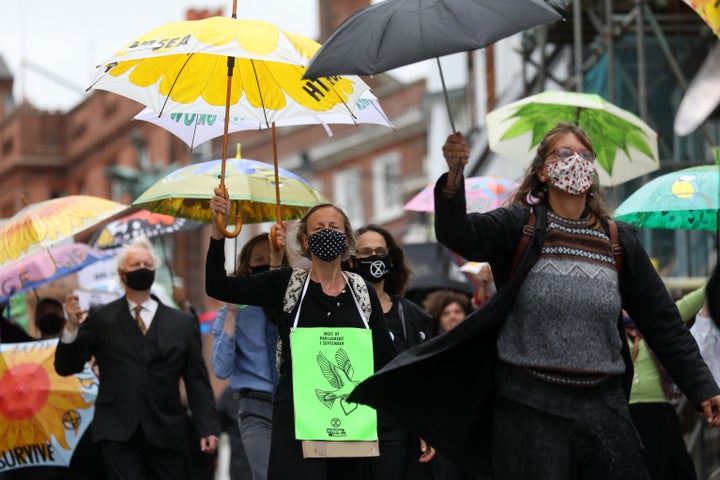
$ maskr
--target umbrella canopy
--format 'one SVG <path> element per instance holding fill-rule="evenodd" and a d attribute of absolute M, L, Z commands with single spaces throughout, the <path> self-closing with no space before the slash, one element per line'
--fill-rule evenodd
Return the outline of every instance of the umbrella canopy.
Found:
<path fill-rule="evenodd" d="M 51 247 L 37 252 L 0 268 L 0 302 L 7 300 L 10 296 L 18 294 L 37 287 L 45 283 L 55 280 L 82 269 L 98 261 L 111 257 L 111 254 L 81 243 Z"/>
<path fill-rule="evenodd" d="M 134 201 L 133 205 L 152 211 L 208 223 L 212 221 L 209 206 L 222 166 L 220 160 L 213 160 L 184 167 L 171 173 L 153 185 Z M 239 215 L 243 223 L 260 223 L 275 220 L 275 174 L 273 165 L 249 159 L 227 159 L 227 175 L 233 215 Z M 283 220 L 299 218 L 312 206 L 327 201 L 324 196 L 317 191 L 300 177 L 285 169 L 278 169 L 279 187 L 282 193 L 281 216 Z M 231 216 L 230 220 L 231 224 L 235 219 Z"/>
<path fill-rule="evenodd" d="M 571 123 L 582 128 L 594 142 L 593 147 L 596 153 L 600 184 L 604 186 L 615 186 L 659 168 L 657 133 L 638 117 L 593 94 L 558 91 L 546 91 L 517 101 L 488 113 L 486 117 L 490 149 L 525 168 L 532 162 L 538 145 L 547 132 L 561 122 Z"/>
<path fill-rule="evenodd" d="M 97 230 L 89 242 L 89 244 L 101 249 L 112 249 L 120 247 L 128 243 L 133 239 L 140 236 L 150 238 L 180 232 L 194 230 L 200 228 L 204 224 L 183 218 L 175 217 L 158 213 L 154 213 L 147 210 L 141 210 L 107 224 L 101 229 Z"/>
<path fill-rule="evenodd" d="M 185 142 L 191 149 L 195 146 L 209 140 L 223 135 L 223 118 L 212 114 L 178 113 L 159 115 L 150 108 L 146 108 L 135 116 L 134 119 L 150 122 L 167 130 Z M 356 104 L 353 116 L 330 113 L 320 113 L 313 115 L 302 116 L 283 119 L 276 122 L 277 127 L 319 124 L 325 128 L 329 136 L 333 136 L 329 124 L 376 124 L 395 129 L 379 103 L 376 97 L 369 92 L 365 92 L 361 98 Z M 228 133 L 247 130 L 261 130 L 267 128 L 266 123 L 248 120 L 233 116 L 229 121 Z"/>
<path fill-rule="evenodd" d="M 700 126 L 712 113 L 720 103 L 720 41 L 710 52 L 693 79 L 678 108 L 674 123 L 674 130 L 677 135 L 682 136 L 688 135 Z"/>
<path fill-rule="evenodd" d="M 436 57 L 452 132 L 456 131 L 439 58 L 444 55 L 483 48 L 511 35 L 527 29 L 561 19 L 561 14 L 542 0 L 505 0 L 501 2 L 494 0 L 386 0 L 359 10 L 343 22 L 332 34 L 311 60 L 304 78 L 310 79 L 331 75 L 367 74 L 371 75 Z"/>
<path fill-rule="evenodd" d="M 99 197 L 83 195 L 72 195 L 27 205 L 0 228 L 0 268 L 25 256 L 58 244 L 129 208 L 129 206 Z"/>
<path fill-rule="evenodd" d="M 43 341 L 9 344 L 0 344 L 0 423 L 3 427 L 0 437 L 0 452 L 3 452 L 4 471 L 33 466 L 64 466 L 69 465 L 72 454 L 80 438 L 92 420 L 98 385 L 97 379 L 88 365 L 81 373 L 65 377 L 57 375 L 53 365 L 57 339 Z"/>
<path fill-rule="evenodd" d="M 344 21 L 331 35 L 312 59 L 305 77 L 310 78 L 341 74 L 375 74 L 417 62 L 454 53 L 479 49 L 524 30 L 561 19 L 561 15 L 542 0 L 416 0 L 386 0 L 361 9 Z"/>
<path fill-rule="evenodd" d="M 467 212 L 486 212 L 502 206 L 519 184 L 518 182 L 512 180 L 496 177 L 489 176 L 487 177 L 470 177 L 465 179 L 465 187 L 467 207 Z M 412 198 L 403 208 L 410 211 L 434 212 L 434 189 L 435 185 L 434 183 L 427 186 Z"/>
<path fill-rule="evenodd" d="M 706 165 L 680 170 L 657 177 L 637 190 L 618 206 L 614 214 L 614 218 L 631 223 L 642 228 L 685 229 L 718 231 L 718 212 L 720 212 L 720 165 Z"/>
<path fill-rule="evenodd" d="M 172 22 L 152 30 L 133 40 L 99 66 L 99 74 L 89 89 L 103 89 L 131 98 L 159 113 L 193 113 L 226 116 L 225 108 L 229 100 L 230 116 L 261 122 L 268 126 L 280 119 L 317 113 L 339 113 L 351 116 L 356 102 L 369 87 L 357 77 L 337 77 L 302 80 L 305 67 L 320 45 L 309 38 L 283 30 L 268 22 L 221 17 L 212 17 L 200 20 Z M 230 99 L 226 98 L 230 76 Z M 228 58 L 233 65 L 229 69 Z"/>
<path fill-rule="evenodd" d="M 220 114 L 223 118 L 223 155 L 218 188 L 225 190 L 225 168 L 229 122 L 232 116 L 262 122 L 273 128 L 273 150 L 276 173 L 278 168 L 275 122 L 284 118 L 325 113 L 352 116 L 356 103 L 369 88 L 359 77 L 335 77 L 303 79 L 306 64 L 321 45 L 311 39 L 282 30 L 267 22 L 236 19 L 237 0 L 233 0 L 232 18 L 213 17 L 201 20 L 171 23 L 153 30 L 129 43 L 101 66 L 101 72 L 90 88 L 105 89 L 139 101 L 158 113 L 183 113 Z M 217 217 L 216 224 L 226 237 L 236 237 L 241 230 L 227 231 L 223 217 Z M 276 222 L 281 223 L 280 191 L 276 189 Z M 273 247 L 278 248 L 272 228 Z"/>

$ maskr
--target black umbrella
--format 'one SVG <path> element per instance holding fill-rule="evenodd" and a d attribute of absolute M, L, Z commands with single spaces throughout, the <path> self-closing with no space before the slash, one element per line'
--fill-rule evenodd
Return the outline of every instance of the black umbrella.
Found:
<path fill-rule="evenodd" d="M 548 4 L 557 4 L 557 0 L 546 1 L 542 0 L 386 0 L 357 11 L 336 29 L 311 60 L 305 74 L 305 79 L 344 74 L 363 74 L 372 75 L 420 61 L 455 53 L 483 48 L 518 32 L 561 19 L 556 7 Z M 441 69 L 440 70 L 446 104 L 453 132 L 455 131 Z"/>

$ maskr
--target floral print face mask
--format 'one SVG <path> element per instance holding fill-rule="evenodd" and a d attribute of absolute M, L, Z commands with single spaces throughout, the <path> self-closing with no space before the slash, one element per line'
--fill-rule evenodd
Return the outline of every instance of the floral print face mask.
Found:
<path fill-rule="evenodd" d="M 579 195 L 584 193 L 592 186 L 593 162 L 583 159 L 578 153 L 573 155 L 547 164 L 547 173 L 552 185 L 565 192 L 574 195 Z"/>

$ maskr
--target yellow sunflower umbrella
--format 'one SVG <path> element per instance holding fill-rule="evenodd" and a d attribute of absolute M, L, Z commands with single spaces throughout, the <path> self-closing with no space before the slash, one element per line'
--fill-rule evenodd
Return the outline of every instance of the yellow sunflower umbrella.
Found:
<path fill-rule="evenodd" d="M 174 22 L 151 31 L 128 44 L 102 65 L 100 74 L 90 88 L 105 89 L 125 96 L 144 104 L 160 114 L 174 112 L 222 115 L 225 120 L 222 164 L 219 188 L 225 189 L 225 162 L 227 158 L 228 123 L 231 117 L 260 121 L 273 128 L 274 163 L 277 168 L 275 124 L 276 120 L 320 113 L 338 113 L 352 117 L 356 102 L 370 88 L 356 76 L 303 79 L 305 68 L 321 45 L 308 38 L 282 30 L 267 22 L 236 19 L 237 1 L 233 0 L 232 18 L 216 17 L 196 21 Z M 232 233 L 227 231 L 220 216 L 217 224 L 227 237 L 239 235 L 239 228 Z M 277 222 L 281 222 L 279 188 L 276 192 Z"/>
<path fill-rule="evenodd" d="M 99 197 L 83 195 L 73 195 L 31 204 L 26 203 L 25 207 L 0 227 L 0 267 L 39 251 L 46 249 L 98 224 L 111 217 L 128 209 L 126 205 Z"/>

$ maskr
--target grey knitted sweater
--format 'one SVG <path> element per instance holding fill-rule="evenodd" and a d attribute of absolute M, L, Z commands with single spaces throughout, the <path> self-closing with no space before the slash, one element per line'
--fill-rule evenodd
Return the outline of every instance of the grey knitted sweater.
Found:
<path fill-rule="evenodd" d="M 513 365 L 563 371 L 620 374 L 625 370 L 617 328 L 618 315 L 621 305 L 615 261 L 611 251 L 611 243 L 602 226 L 590 227 L 585 220 L 568 220 L 548 211 L 547 233 L 540 258 L 528 275 L 519 292 L 515 303 L 498 337 L 498 355 L 500 359 Z"/>

